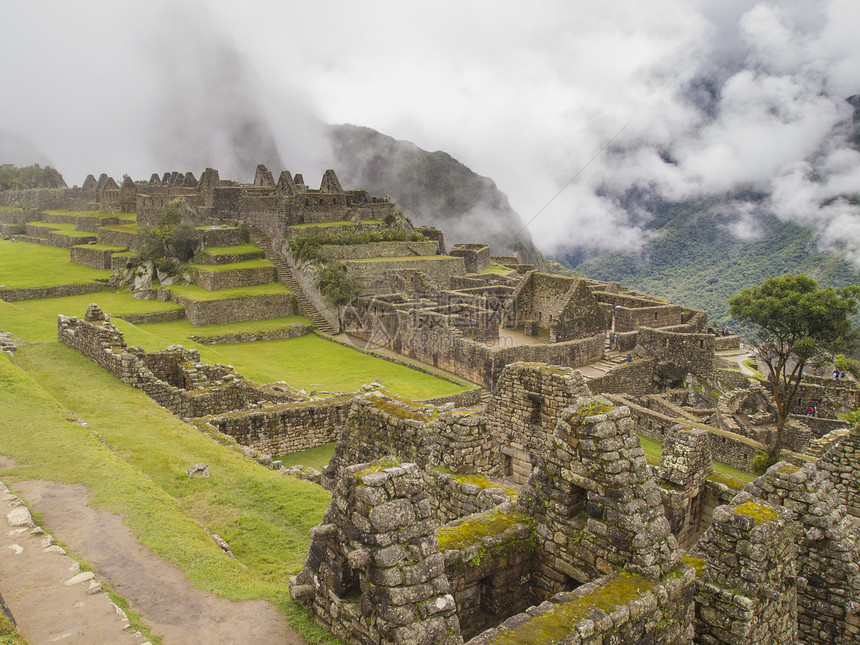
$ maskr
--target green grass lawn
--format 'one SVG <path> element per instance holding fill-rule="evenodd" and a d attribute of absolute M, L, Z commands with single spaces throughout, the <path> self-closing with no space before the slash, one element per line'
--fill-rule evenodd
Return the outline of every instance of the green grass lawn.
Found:
<path fill-rule="evenodd" d="M 142 347 L 148 351 L 161 350 L 171 344 L 182 344 L 186 346 L 199 348 L 194 344 L 187 340 L 190 335 L 201 337 L 209 337 L 235 333 L 266 331 L 285 328 L 296 323 L 307 325 L 313 324 L 310 319 L 296 315 L 292 315 L 280 318 L 216 324 L 201 326 L 194 326 L 186 319 L 167 322 L 132 325 L 123 321 L 115 320 L 114 322 L 125 335 L 128 344 Z M 199 346 L 202 351 L 210 346 Z"/>
<path fill-rule="evenodd" d="M 266 284 L 246 287 L 241 287 L 212 291 L 208 291 L 196 285 L 169 286 L 170 291 L 179 296 L 196 301 L 206 301 L 239 298 L 260 295 L 268 295 L 293 292 L 286 285 L 276 282 L 271 282 Z"/>
<path fill-rule="evenodd" d="M 185 320 L 137 325 L 132 325 L 120 320 L 113 321 L 125 335 L 126 343 L 152 351 L 163 349 L 172 344 L 180 344 L 187 348 L 199 350 L 203 362 L 231 365 L 248 379 L 261 384 L 279 381 L 284 381 L 295 388 L 310 391 L 354 391 L 378 377 L 389 391 L 408 398 L 427 399 L 461 392 L 474 386 L 466 384 L 458 385 L 406 367 L 367 355 L 331 342 L 312 334 L 293 339 L 247 343 L 204 345 L 188 340 L 189 335 L 217 335 L 247 331 L 257 331 L 284 327 L 296 322 L 311 324 L 311 320 L 298 316 L 285 318 L 195 327 Z"/>
<path fill-rule="evenodd" d="M 220 255 L 242 255 L 262 252 L 261 250 L 256 244 L 250 243 L 240 244 L 242 245 L 218 247 L 206 247 L 199 255 L 217 256 Z"/>
<path fill-rule="evenodd" d="M 461 386 L 412 369 L 358 352 L 311 334 L 293 339 L 217 346 L 217 352 L 223 357 L 218 362 L 232 365 L 248 378 L 259 383 L 267 383 L 283 380 L 295 388 L 310 391 L 354 391 L 378 378 L 390 392 L 413 399 L 425 399 L 448 395 L 466 390 L 470 386 Z"/>
<path fill-rule="evenodd" d="M 355 259 L 346 260 L 346 262 L 366 263 L 371 262 L 392 262 L 413 261 L 417 260 L 424 261 L 435 261 L 452 259 L 454 256 L 440 255 L 433 255 L 431 256 L 411 256 L 389 257 L 379 257 Z"/>
<path fill-rule="evenodd" d="M 29 243 L 0 240 L 0 284 L 9 289 L 55 286 L 73 284 L 86 284 L 98 279 L 106 279 L 111 275 L 109 271 L 95 269 L 70 262 L 69 257 L 69 250 Z"/>
<path fill-rule="evenodd" d="M 335 445 L 334 443 L 324 445 L 288 455 L 275 457 L 273 458 L 281 460 L 283 466 L 288 467 L 295 465 L 301 465 L 307 467 L 311 467 L 320 470 L 330 462 L 333 453 Z"/>
<path fill-rule="evenodd" d="M 479 273 L 484 274 L 496 274 L 505 275 L 510 274 L 512 270 L 508 268 L 495 264 L 491 264 Z"/>
<path fill-rule="evenodd" d="M 107 289 L 100 292 L 75 296 L 8 302 L 0 301 L 0 329 L 11 332 L 16 336 L 31 342 L 57 340 L 57 315 L 83 317 L 89 304 L 93 302 L 99 304 L 106 313 L 114 315 L 148 313 L 181 309 L 181 306 L 171 302 L 163 302 L 155 300 L 135 300 L 127 290 L 114 291 Z"/>
<path fill-rule="evenodd" d="M 337 220 L 337 221 L 314 223 L 299 224 L 290 226 L 290 228 L 299 229 L 308 229 L 319 228 L 356 226 L 356 223 L 350 220 Z M 383 220 L 362 220 L 362 224 L 381 224 Z"/>
<path fill-rule="evenodd" d="M 94 237 L 96 234 L 92 232 L 82 231 L 76 229 L 74 223 L 63 223 L 29 222 L 34 226 L 48 229 L 53 233 L 70 237 Z"/>
<path fill-rule="evenodd" d="M 267 259 L 261 258 L 257 259 L 248 260 L 226 264 L 215 265 L 195 264 L 189 264 L 185 267 L 189 269 L 192 268 L 210 272 L 220 272 L 241 269 L 272 268 L 273 264 Z"/>
<path fill-rule="evenodd" d="M 126 220 L 136 221 L 136 213 L 110 213 L 102 211 L 74 211 L 64 210 L 47 210 L 42 212 L 47 214 L 58 215 L 62 215 L 78 217 L 114 218 Z"/>
<path fill-rule="evenodd" d="M 77 248 L 85 248 L 104 251 L 111 251 L 122 252 L 127 250 L 127 247 L 123 247 L 113 246 L 101 244 L 95 243 L 97 244 L 89 244 L 77 245 L 76 249 Z"/>
<path fill-rule="evenodd" d="M 727 464 L 713 460 L 713 468 L 714 472 L 734 478 L 743 482 L 750 482 L 755 479 L 755 475 L 735 468 Z M 646 456 L 659 460 L 662 455 L 662 447 L 661 443 L 657 441 L 640 434 L 636 434 L 639 438 Z"/>
<path fill-rule="evenodd" d="M 14 491 L 16 481 L 39 478 L 66 483 L 82 483 L 92 490 L 92 505 L 121 515 L 140 541 L 168 561 L 182 569 L 195 586 L 233 600 L 265 597 L 289 616 L 294 627 L 316 642 L 319 635 L 304 612 L 290 602 L 286 580 L 300 569 L 309 541 L 309 529 L 320 522 L 330 495 L 319 487 L 268 470 L 215 442 L 154 403 L 144 393 L 124 385 L 94 363 L 57 342 L 21 348 L 15 356 L 18 367 L 3 354 L 0 363 L 0 453 L 14 459 L 19 466 L 4 472 L 3 479 Z M 211 475 L 208 479 L 186 477 L 185 469 L 198 462 L 208 463 Z M 228 558 L 204 531 L 203 526 L 226 539 L 237 559 Z M 90 430 L 71 421 L 76 417 L 88 422 Z"/>
<path fill-rule="evenodd" d="M 135 221 L 134 223 L 124 224 L 120 224 L 110 225 L 102 227 L 106 230 L 125 232 L 137 233 L 141 230 L 139 225 Z"/>

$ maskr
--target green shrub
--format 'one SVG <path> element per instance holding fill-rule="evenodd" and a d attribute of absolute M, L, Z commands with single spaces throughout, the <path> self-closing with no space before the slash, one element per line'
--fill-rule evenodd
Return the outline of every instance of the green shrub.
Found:
<path fill-rule="evenodd" d="M 147 228 L 140 231 L 139 236 L 141 243 L 141 248 L 138 254 L 141 260 L 148 261 L 154 261 L 164 257 L 165 253 L 165 246 L 164 241 L 156 229 Z"/>
<path fill-rule="evenodd" d="M 851 373 L 856 378 L 860 379 L 860 361 L 846 356 L 842 354 L 837 354 L 834 359 L 834 363 L 836 368 L 842 371 Z"/>
<path fill-rule="evenodd" d="M 397 215 L 393 212 L 389 212 L 391 213 L 386 214 L 383 221 L 389 227 L 393 226 L 397 221 Z"/>
<path fill-rule="evenodd" d="M 199 231 L 189 224 L 179 224 L 174 228 L 170 229 L 168 234 L 167 243 L 168 255 L 176 258 L 182 261 L 189 261 L 193 256 L 197 248 L 201 241 L 201 235 Z"/>
<path fill-rule="evenodd" d="M 335 306 L 340 306 L 348 304 L 357 294 L 358 286 L 357 281 L 348 274 L 345 267 L 339 264 L 333 264 L 324 268 L 317 279 L 317 287 L 325 299 L 331 304 Z"/>
<path fill-rule="evenodd" d="M 165 273 L 171 276 L 179 273 L 181 269 L 181 265 L 175 259 L 162 257 L 154 260 L 154 265 L 157 270 L 162 273 Z"/>
<path fill-rule="evenodd" d="M 765 473 L 769 467 L 781 460 L 778 452 L 762 452 L 752 459 L 750 463 L 750 468 L 753 473 L 757 475 L 761 475 Z"/>

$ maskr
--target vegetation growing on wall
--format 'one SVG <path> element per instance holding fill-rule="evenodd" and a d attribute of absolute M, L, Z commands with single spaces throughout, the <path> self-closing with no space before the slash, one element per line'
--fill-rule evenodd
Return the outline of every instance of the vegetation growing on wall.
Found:
<path fill-rule="evenodd" d="M 157 262 L 166 258 L 175 262 L 161 262 L 161 266 L 157 265 L 159 269 L 171 273 L 178 271 L 180 266 L 174 261 L 186 262 L 192 258 L 200 243 L 201 237 L 200 232 L 191 225 L 182 222 L 182 216 L 184 205 L 181 200 L 174 200 L 167 205 L 159 215 L 156 227 L 152 228 L 143 228 L 140 233 L 141 241 L 141 249 L 139 255 L 142 260 Z"/>
<path fill-rule="evenodd" d="M 402 242 L 407 241 L 416 242 L 427 241 L 426 237 L 418 233 L 409 233 L 402 229 L 369 230 L 365 231 L 345 230 L 328 231 L 324 229 L 317 229 L 309 228 L 308 234 L 293 238 L 287 240 L 294 258 L 298 261 L 307 262 L 325 262 L 320 248 L 324 245 L 360 245 L 378 242 Z"/>
<path fill-rule="evenodd" d="M 348 274 L 345 267 L 337 262 L 324 267 L 318 276 L 316 285 L 323 297 L 331 304 L 335 306 L 342 306 L 348 304 L 358 293 L 358 282 Z"/>
<path fill-rule="evenodd" d="M 66 187 L 66 183 L 59 172 L 50 166 L 42 167 L 38 164 L 24 167 L 17 167 L 11 164 L 1 164 L 0 169 L 0 190 L 44 188 L 57 188 Z"/>

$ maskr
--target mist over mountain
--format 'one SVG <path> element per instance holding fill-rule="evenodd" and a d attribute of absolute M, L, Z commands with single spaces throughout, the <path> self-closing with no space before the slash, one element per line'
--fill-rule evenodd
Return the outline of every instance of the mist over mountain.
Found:
<path fill-rule="evenodd" d="M 535 258 L 531 238 L 520 217 L 511 207 L 506 196 L 491 179 L 479 175 L 444 151 L 427 152 L 410 142 L 398 140 L 369 128 L 346 124 L 330 126 L 329 131 L 334 167 L 344 185 L 364 188 L 372 193 L 390 196 L 404 213 L 417 225 L 431 225 L 443 230 L 448 244 L 459 242 L 489 242 L 494 252 L 500 254 L 519 248 L 529 260 Z"/>

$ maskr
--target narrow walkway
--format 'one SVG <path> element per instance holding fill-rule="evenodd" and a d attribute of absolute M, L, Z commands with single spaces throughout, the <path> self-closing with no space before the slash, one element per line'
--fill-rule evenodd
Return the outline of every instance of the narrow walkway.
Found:
<path fill-rule="evenodd" d="M 21 500 L 0 483 L 0 511 L 5 519 L 4 528 L 0 533 L 0 590 L 23 636 L 33 645 L 61 642 L 70 645 L 149 645 L 141 635 L 130 629 L 127 617 L 113 604 L 92 572 L 82 572 L 79 565 L 35 524 L 29 511 Z"/>
<path fill-rule="evenodd" d="M 294 277 L 291 270 L 286 264 L 278 251 L 274 249 L 271 239 L 264 233 L 255 227 L 249 225 L 249 233 L 253 242 L 259 246 L 268 260 L 275 266 L 278 279 L 292 290 L 296 297 L 301 315 L 310 318 L 319 330 L 328 334 L 337 334 L 335 330 L 307 297 L 298 282 Z"/>

